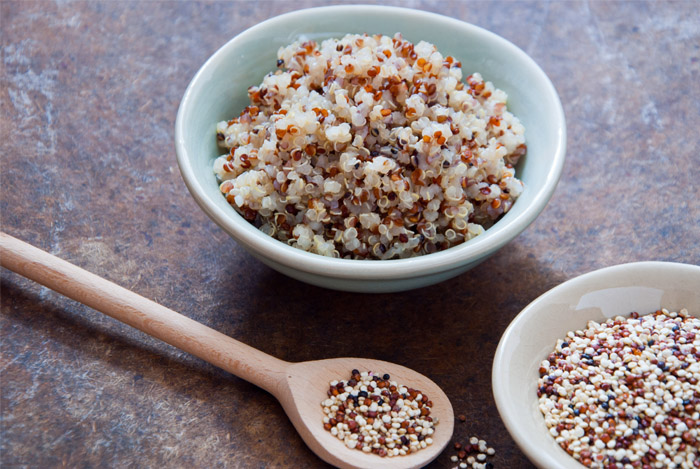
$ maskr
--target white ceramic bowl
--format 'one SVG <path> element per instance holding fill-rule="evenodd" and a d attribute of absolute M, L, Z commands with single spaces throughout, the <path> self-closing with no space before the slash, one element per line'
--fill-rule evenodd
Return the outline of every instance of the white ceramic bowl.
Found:
<path fill-rule="evenodd" d="M 447 17 L 418 10 L 378 6 L 344 5 L 300 10 L 267 20 L 239 34 L 217 51 L 199 70 L 187 88 L 178 111 L 175 130 L 175 142 L 179 166 L 187 187 L 203 210 L 242 246 L 267 265 L 287 275 L 309 283 L 335 289 L 368 292 L 399 291 L 433 284 L 457 275 L 478 264 L 515 237 L 535 219 L 551 197 L 560 176 L 564 162 L 566 135 L 564 114 L 556 91 L 545 73 L 521 50 L 501 37 L 475 26 Z M 211 162 L 222 152 L 216 146 L 215 127 L 217 122 L 237 116 L 248 103 L 247 88 L 260 83 L 264 75 L 274 70 L 278 48 L 301 38 L 318 40 L 363 32 L 391 35 L 400 32 L 413 43 L 422 40 L 434 43 L 443 54 L 452 55 L 462 62 L 465 76 L 476 71 L 509 94 L 508 108 L 525 124 L 528 153 L 516 167 L 517 175 L 525 184 L 524 192 L 506 215 L 485 233 L 468 242 L 445 251 L 416 258 L 386 261 L 333 259 L 296 249 L 265 235 L 247 222 L 220 195 Z"/>
<path fill-rule="evenodd" d="M 532 462 L 541 468 L 579 469 L 583 467 L 558 446 L 549 433 L 539 408 L 536 392 L 540 364 L 554 348 L 557 339 L 564 338 L 568 331 L 584 329 L 590 319 L 600 322 L 619 315 L 626 316 L 634 310 L 641 315 L 665 308 L 675 312 L 684 307 L 694 316 L 700 315 L 700 267 L 684 264 L 660 262 L 640 262 L 609 267 L 580 276 L 561 284 L 530 303 L 510 324 L 501 339 L 494 359 L 492 381 L 494 395 L 499 412 L 508 430 L 518 445 Z"/>

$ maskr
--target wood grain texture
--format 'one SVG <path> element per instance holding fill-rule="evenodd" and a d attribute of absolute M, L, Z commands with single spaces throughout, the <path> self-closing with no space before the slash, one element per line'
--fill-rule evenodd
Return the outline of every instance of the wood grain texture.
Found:
<path fill-rule="evenodd" d="M 490 387 L 491 362 L 498 340 L 511 319 L 536 296 L 567 279 L 604 266 L 639 260 L 661 260 L 700 264 L 699 158 L 700 35 L 695 2 L 502 2 L 422 0 L 384 2 L 447 14 L 498 33 L 526 51 L 545 70 L 559 92 L 567 118 L 568 152 L 562 179 L 549 205 L 532 225 L 504 249 L 470 272 L 436 286 L 399 294 L 359 295 L 310 287 L 275 273 L 247 254 L 210 221 L 191 199 L 177 170 L 172 139 L 177 106 L 189 80 L 207 57 L 236 33 L 264 19 L 297 8 L 326 4 L 322 1 L 208 2 L 68 2 L 3 0 L 0 4 L 2 67 L 0 94 L 0 213 L 2 230 L 269 354 L 291 362 L 346 356 L 367 356 L 405 365 L 426 375 L 443 388 L 466 423 L 455 422 L 455 439 L 480 436 L 496 447 L 495 467 L 531 468 L 506 431 L 495 408 Z M 277 400 L 257 387 L 7 271 L 0 272 L 0 418 L 0 464 L 4 467 L 326 467 L 297 435 Z M 451 468 L 448 450 L 429 467 Z"/>

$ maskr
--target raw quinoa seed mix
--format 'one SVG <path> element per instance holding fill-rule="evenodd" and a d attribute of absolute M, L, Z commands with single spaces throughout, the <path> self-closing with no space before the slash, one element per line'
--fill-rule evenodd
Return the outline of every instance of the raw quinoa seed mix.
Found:
<path fill-rule="evenodd" d="M 425 448 L 433 443 L 432 436 L 438 421 L 431 416 L 432 401 L 422 392 L 397 383 L 386 374 L 352 370 L 349 380 L 331 381 L 328 393 L 328 398 L 321 403 L 325 415 L 323 419 L 324 428 L 343 442 L 349 448 L 386 457 L 402 456 Z"/>
<path fill-rule="evenodd" d="M 586 467 L 612 469 L 643 468 L 700 468 L 700 319 L 689 315 L 687 309 L 672 313 L 664 309 L 642 316 L 635 312 L 628 319 L 620 316 L 600 324 L 590 320 L 587 329 L 569 332 L 564 340 L 559 339 L 554 350 L 540 366 L 537 394 L 546 425 L 558 444 Z"/>
<path fill-rule="evenodd" d="M 494 469 L 494 463 L 489 459 L 493 459 L 496 452 L 494 448 L 488 446 L 486 441 L 475 436 L 471 436 L 466 443 L 455 441 L 452 448 L 457 452 L 449 458 L 455 465 L 451 469 Z M 459 421 L 462 422 L 466 421 L 466 417 L 459 415 Z"/>

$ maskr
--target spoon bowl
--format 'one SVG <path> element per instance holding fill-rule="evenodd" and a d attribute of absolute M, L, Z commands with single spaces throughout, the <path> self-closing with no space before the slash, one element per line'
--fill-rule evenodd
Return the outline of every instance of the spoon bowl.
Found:
<path fill-rule="evenodd" d="M 279 400 L 293 424 L 306 443 L 319 457 L 337 467 L 378 468 L 395 468 L 399 467 L 414 468 L 423 467 L 438 456 L 449 442 L 452 436 L 454 423 L 453 409 L 446 395 L 436 384 L 422 374 L 400 365 L 379 360 L 360 358 L 338 358 L 289 364 L 287 375 L 281 383 L 279 394 L 272 392 Z M 340 440 L 324 429 L 321 422 L 324 416 L 321 402 L 326 398 L 329 381 L 348 378 L 352 369 L 371 371 L 390 374 L 391 379 L 419 390 L 433 401 L 431 416 L 439 422 L 436 426 L 432 445 L 408 455 L 382 458 L 376 455 L 349 448 Z"/>
<path fill-rule="evenodd" d="M 384 361 L 360 358 L 340 358 L 294 363 L 280 360 L 169 309 L 6 234 L 0 232 L 0 265 L 105 314 L 110 316 L 225 370 L 266 390 L 278 399 L 293 424 L 309 448 L 326 462 L 342 468 L 415 468 L 424 466 L 437 457 L 451 439 L 454 423 L 453 411 L 448 398 L 436 384 L 421 374 L 408 368 Z M 404 456 L 382 457 L 350 448 L 323 428 L 323 409 L 321 404 L 326 398 L 330 381 L 348 378 L 353 369 L 390 374 L 393 380 L 421 391 L 433 401 L 431 416 L 439 421 L 433 436 L 433 444 L 426 448 Z"/>

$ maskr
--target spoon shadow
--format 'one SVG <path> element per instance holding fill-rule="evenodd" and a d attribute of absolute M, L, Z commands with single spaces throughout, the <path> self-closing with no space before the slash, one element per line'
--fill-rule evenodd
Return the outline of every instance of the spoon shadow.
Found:
<path fill-rule="evenodd" d="M 2 431 L 7 450 L 2 460 L 8 464 L 44 460 L 50 466 L 58 466 L 65 462 L 74 467 L 85 465 L 138 464 L 139 458 L 133 459 L 131 446 L 148 449 L 152 453 L 140 461 L 169 461 L 187 459 L 189 467 L 200 467 L 210 451 L 227 454 L 230 460 L 236 460 L 238 444 L 258 440 L 263 429 L 270 437 L 284 442 L 294 454 L 307 455 L 299 460 L 316 461 L 318 467 L 326 467 L 303 443 L 274 397 L 246 381 L 78 303 L 51 292 L 48 297 L 27 288 L 29 282 L 12 273 L 2 272 L 1 288 L 3 332 L 15 336 L 5 340 L 5 352 L 8 359 L 2 368 L 3 416 L 15 416 L 14 420 L 7 420 Z M 274 465 L 284 463 L 269 445 L 261 445 L 260 458 Z M 20 347 L 40 337 L 41 349 Z M 29 442 L 52 441 L 50 449 Z M 235 437 L 229 441 L 228 433 Z"/>

